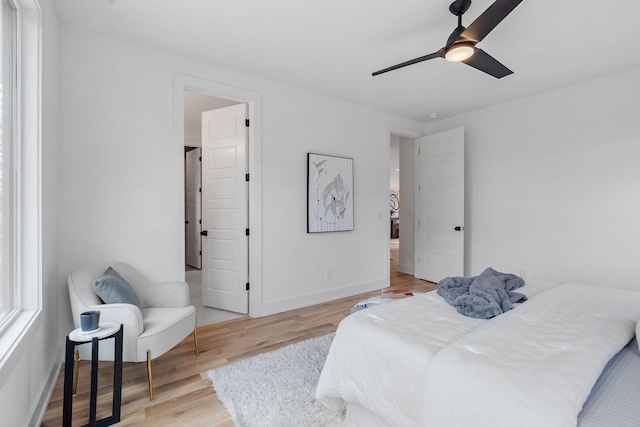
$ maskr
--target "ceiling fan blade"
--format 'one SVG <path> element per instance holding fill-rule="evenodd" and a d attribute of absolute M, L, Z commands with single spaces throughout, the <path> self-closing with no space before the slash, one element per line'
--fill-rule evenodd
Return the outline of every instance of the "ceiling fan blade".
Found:
<path fill-rule="evenodd" d="M 372 76 L 374 76 L 391 71 L 407 66 L 435 58 L 444 57 L 445 55 L 445 49 L 443 48 L 438 51 L 434 53 L 413 59 L 390 67 L 372 73 Z"/>
<path fill-rule="evenodd" d="M 462 62 L 499 79 L 513 73 L 512 71 L 481 49 L 476 48 L 474 54 L 469 58 L 462 61 Z"/>
<path fill-rule="evenodd" d="M 461 33 L 458 39 L 460 41 L 469 41 L 474 43 L 478 43 L 485 37 L 510 13 L 523 1 L 521 0 L 497 0 L 488 8 L 472 23 Z"/>

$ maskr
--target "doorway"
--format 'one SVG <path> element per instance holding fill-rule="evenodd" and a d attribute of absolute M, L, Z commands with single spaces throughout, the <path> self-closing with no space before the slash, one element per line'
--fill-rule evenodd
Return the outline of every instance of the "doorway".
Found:
<path fill-rule="evenodd" d="M 456 128 L 451 130 L 417 138 L 408 137 L 391 133 L 389 154 L 390 164 L 390 211 L 392 215 L 390 223 L 390 253 L 392 258 L 397 246 L 397 259 L 390 259 L 389 275 L 397 280 L 399 275 L 412 275 L 416 278 L 436 283 L 446 276 L 464 276 L 464 128 Z M 398 218 L 398 240 L 394 242 L 394 205 L 396 197 L 399 201 Z M 397 195 L 394 195 L 394 188 L 397 184 Z"/>
<path fill-rule="evenodd" d="M 190 288 L 191 302 L 196 308 L 197 325 L 201 326 L 244 316 L 247 310 L 242 313 L 222 309 L 219 305 L 211 301 L 209 289 L 205 288 L 210 281 L 210 273 L 212 269 L 208 262 L 211 258 L 207 256 L 211 251 L 218 253 L 223 252 L 225 248 L 219 248 L 220 242 L 214 239 L 209 239 L 203 231 L 212 228 L 207 222 L 211 217 L 202 218 L 203 195 L 212 191 L 202 180 L 202 169 L 203 159 L 207 159 L 203 154 L 203 131 L 202 118 L 204 112 L 221 111 L 226 107 L 242 105 L 246 111 L 246 106 L 241 102 L 212 96 L 192 90 L 184 89 L 184 119 L 185 173 L 184 178 L 185 200 L 185 280 Z M 243 179 L 246 171 L 246 153 L 242 150 L 241 157 Z M 245 291 L 245 305 L 248 305 L 248 298 Z M 246 281 L 244 276 L 242 282 L 243 288 Z M 248 277 L 248 266 L 244 274 Z M 205 197 L 205 204 L 211 197 Z M 243 210 L 247 212 L 246 202 Z"/>
<path fill-rule="evenodd" d="M 185 280 L 185 250 L 183 242 L 185 242 L 184 175 L 185 119 L 185 90 L 246 105 L 250 122 L 248 130 L 248 147 L 247 152 L 249 180 L 249 204 L 248 221 L 250 230 L 249 241 L 249 314 L 252 318 L 264 316 L 262 296 L 263 292 L 262 219 L 262 125 L 263 110 L 261 93 L 245 88 L 183 74 L 175 73 L 173 77 L 173 141 L 172 150 L 174 154 L 173 177 L 174 196 L 171 208 L 174 216 L 174 254 L 173 259 L 175 280 Z"/>
<path fill-rule="evenodd" d="M 390 137 L 389 160 L 389 208 L 390 218 L 389 223 L 390 275 L 395 282 L 403 283 L 410 278 L 404 275 L 414 276 L 414 230 L 415 206 L 414 202 L 415 162 L 415 139 L 413 138 L 391 133 Z"/>

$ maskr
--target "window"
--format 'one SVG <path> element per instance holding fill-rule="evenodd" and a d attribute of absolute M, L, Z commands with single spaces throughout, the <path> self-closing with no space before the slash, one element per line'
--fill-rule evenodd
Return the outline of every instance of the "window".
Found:
<path fill-rule="evenodd" d="M 16 71 L 17 67 L 16 50 L 16 37 L 17 33 L 16 18 L 16 8 L 10 0 L 0 0 L 2 2 L 0 22 L 0 40 L 2 63 L 0 70 L 0 197 L 1 203 L 0 220 L 0 329 L 16 312 L 18 307 L 15 274 L 15 227 L 16 196 L 14 175 L 16 171 L 14 158 L 16 102 Z"/>

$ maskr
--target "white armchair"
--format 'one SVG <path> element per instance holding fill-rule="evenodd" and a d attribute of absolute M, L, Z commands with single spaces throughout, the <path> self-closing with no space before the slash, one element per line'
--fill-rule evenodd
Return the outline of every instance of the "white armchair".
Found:
<path fill-rule="evenodd" d="M 150 400 L 154 400 L 151 361 L 167 352 L 193 331 L 197 358 L 199 354 L 196 326 L 196 309 L 190 303 L 189 287 L 185 282 L 150 283 L 133 267 L 123 262 L 109 262 L 84 267 L 71 272 L 68 277 L 68 283 L 73 319 L 75 327 L 80 327 L 80 313 L 90 310 L 97 310 L 101 311 L 100 322 L 110 322 L 124 325 L 123 342 L 123 362 L 147 362 L 148 383 Z M 118 272 L 131 286 L 140 300 L 140 307 L 130 304 L 104 304 L 94 291 L 93 284 L 102 275 L 109 266 Z M 112 340 L 107 340 L 100 347 L 99 360 L 113 360 L 114 353 Z M 76 354 L 76 382 L 79 357 L 90 359 L 91 348 L 87 345 L 80 345 Z"/>

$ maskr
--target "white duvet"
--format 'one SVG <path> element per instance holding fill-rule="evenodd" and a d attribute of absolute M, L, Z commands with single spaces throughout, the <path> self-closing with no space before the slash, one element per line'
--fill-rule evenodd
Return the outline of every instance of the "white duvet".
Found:
<path fill-rule="evenodd" d="M 427 384 L 427 394 L 424 409 L 430 421 L 425 425 L 441 426 L 473 425 L 499 427 L 565 427 L 577 425 L 577 418 L 594 384 L 608 361 L 634 337 L 636 324 L 640 317 L 640 293 L 573 283 L 563 285 L 543 293 L 520 307 L 496 318 L 446 347 L 433 358 Z"/>
<path fill-rule="evenodd" d="M 452 426 L 456 425 L 527 426 L 574 426 L 579 412 L 591 388 L 607 361 L 633 337 L 635 325 L 640 315 L 640 293 L 574 284 L 560 286 L 531 298 L 546 287 L 528 284 L 520 290 L 529 296 L 530 300 L 509 312 L 490 320 L 472 319 L 459 314 L 434 292 L 357 312 L 341 322 L 320 377 L 316 397 L 327 406 L 339 409 L 346 402 L 357 402 L 391 426 Z"/>

